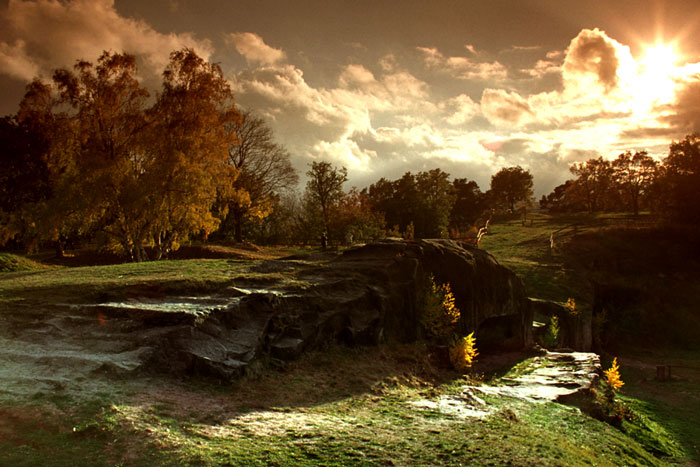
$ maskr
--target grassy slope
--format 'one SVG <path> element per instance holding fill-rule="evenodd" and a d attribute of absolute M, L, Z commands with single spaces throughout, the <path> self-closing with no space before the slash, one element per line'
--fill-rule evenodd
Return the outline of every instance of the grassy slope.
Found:
<path fill-rule="evenodd" d="M 216 290 L 230 284 L 240 268 L 250 265 L 249 261 L 207 259 L 205 260 L 181 260 L 94 266 L 53 268 L 5 273 L 0 276 L 0 306 L 6 308 L 14 302 L 35 303 L 89 303 L 98 300 L 116 299 L 136 295 L 152 295 Z"/>
<path fill-rule="evenodd" d="M 185 259 L 119 264 L 100 264 L 106 261 L 114 261 L 113 257 L 96 256 L 87 254 L 71 256 L 56 261 L 52 253 L 33 257 L 48 262 L 50 266 L 22 256 L 0 252 L 0 309 L 11 309 L 12 304 L 73 303 L 77 304 L 116 300 L 137 296 L 156 296 L 196 293 L 207 293 L 222 289 L 232 284 L 237 277 L 241 277 L 241 271 L 259 260 L 285 256 L 310 251 L 306 249 L 275 248 L 262 251 L 254 251 L 221 246 L 204 247 L 184 247 L 176 254 Z"/>
<path fill-rule="evenodd" d="M 452 372 L 433 367 L 420 346 L 338 349 L 310 354 L 282 371 L 269 371 L 258 377 L 226 388 L 161 381 L 133 390 L 133 395 L 119 398 L 107 395 L 100 399 L 81 404 L 52 395 L 39 398 L 30 405 L 3 407 L 1 420 L 14 425 L 0 440 L 0 465 L 37 465 L 49 459 L 52 465 L 69 465 L 80 459 L 90 458 L 93 465 L 347 465 L 659 465 L 663 464 L 613 427 L 582 414 L 576 409 L 556 404 L 518 404 L 505 399 L 490 399 L 489 404 L 503 407 L 500 412 L 484 420 L 454 417 L 429 409 L 415 409 L 409 402 L 423 399 L 436 400 L 440 394 L 455 393 L 465 381 Z"/>
<path fill-rule="evenodd" d="M 421 399 L 436 400 L 442 394 L 456 393 L 464 380 L 453 372 L 435 365 L 420 345 L 398 347 L 335 349 L 310 354 L 286 368 L 266 372 L 233 386 L 212 386 L 205 383 L 138 380 L 116 384 L 114 393 L 75 400 L 56 393 L 40 395 L 31 401 L 0 404 L 0 465 L 72 465 L 90 458 L 93 465 L 215 465 L 439 465 L 659 465 L 663 462 L 646 452 L 642 446 L 612 427 L 580 413 L 577 409 L 554 404 L 526 405 L 491 399 L 490 404 L 503 407 L 497 415 L 484 420 L 459 418 L 429 410 L 418 410 L 409 403 Z M 234 279 L 241 262 L 222 260 L 180 261 L 7 273 L 0 276 L 0 296 L 6 310 L 18 300 L 42 303 L 69 300 L 80 303 L 104 295 L 120 295 L 137 288 L 165 293 L 173 289 L 224 286 Z M 568 271 L 554 258 L 547 258 L 552 221 L 540 216 L 532 227 L 522 228 L 519 223 L 494 224 L 483 245 L 524 278 L 530 295 L 562 301 L 572 296 L 585 300 L 574 271 Z M 622 360 L 628 400 L 659 421 L 658 429 L 667 431 L 688 445 L 693 435 L 692 419 L 673 404 L 663 409 L 664 399 L 627 374 Z M 697 405 L 697 390 L 681 381 L 677 387 L 687 392 Z M 477 373 L 497 370 L 483 358 Z M 671 449 L 677 461 L 685 458 Z"/>
<path fill-rule="evenodd" d="M 665 295 L 659 299 L 670 308 L 667 312 L 686 315 L 683 324 L 672 324 L 684 327 L 685 332 L 680 332 L 672 327 L 663 331 L 668 336 L 656 336 L 658 341 L 667 342 L 664 346 L 637 344 L 618 345 L 615 351 L 620 358 L 623 380 L 627 383 L 623 390 L 627 402 L 638 412 L 658 422 L 657 430 L 681 443 L 683 452 L 677 460 L 700 462 L 700 424 L 696 416 L 700 410 L 700 350 L 683 350 L 668 344 L 678 335 L 697 335 L 699 319 L 696 305 L 700 295 L 700 288 L 694 279 L 696 268 L 691 260 L 697 256 L 682 250 L 683 246 L 673 239 L 652 233 L 627 234 L 623 232 L 611 234 L 597 226 L 596 219 L 588 216 L 575 216 L 555 218 L 542 214 L 533 214 L 532 225 L 522 226 L 520 219 L 494 223 L 482 246 L 521 277 L 531 297 L 565 302 L 569 296 L 576 299 L 577 308 L 585 309 L 592 306 L 592 291 L 587 284 L 589 277 L 604 283 L 624 284 L 630 287 Z M 567 229 L 562 240 L 555 236 L 555 251 L 550 251 L 550 234 L 564 226 L 583 223 L 576 231 L 584 236 L 573 253 L 578 257 L 575 265 L 564 256 L 571 253 L 564 243 L 571 238 L 572 229 Z M 656 365 L 678 365 L 684 367 L 675 369 L 677 377 L 668 383 L 654 380 Z M 613 356 L 604 356 L 603 363 L 608 366 Z M 594 265 L 590 271 L 583 268 L 587 262 Z M 653 449 L 654 443 L 650 442 L 648 448 Z"/>
<path fill-rule="evenodd" d="M 22 271 L 26 271 L 47 268 L 39 262 L 26 258 L 22 256 L 9 253 L 0 253 L 0 273 Z"/>

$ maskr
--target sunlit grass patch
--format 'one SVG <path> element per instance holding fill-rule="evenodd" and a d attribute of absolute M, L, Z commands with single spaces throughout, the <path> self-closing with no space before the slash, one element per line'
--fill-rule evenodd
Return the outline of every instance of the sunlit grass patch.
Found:
<path fill-rule="evenodd" d="M 94 401 L 62 400 L 56 406 L 50 399 L 36 400 L 36 406 L 53 407 L 31 417 L 32 423 L 17 427 L 12 446 L 2 452 L 10 465 L 35 465 L 60 450 L 56 466 L 89 458 L 92 465 L 249 465 L 504 465 L 508 463 L 519 465 L 657 465 L 663 464 L 614 427 L 590 418 L 576 409 L 554 403 L 530 404 L 504 397 L 485 397 L 494 411 L 488 418 L 465 418 L 436 410 L 417 408 L 414 402 L 459 393 L 466 381 L 454 371 L 431 367 L 422 344 L 373 348 L 334 348 L 308 354 L 285 368 L 267 370 L 232 386 L 212 387 L 194 382 L 160 381 L 117 395 L 107 395 Z M 35 422 L 43 417 L 62 427 L 35 439 Z M 525 360 L 514 371 L 524 370 L 533 362 Z"/>
<path fill-rule="evenodd" d="M 101 266 L 68 267 L 9 273 L 5 274 L 0 281 L 0 301 L 11 302 L 20 301 L 54 303 L 91 303 L 137 295 L 175 295 L 179 293 L 208 292 L 222 288 L 233 283 L 235 277 L 245 268 L 255 263 L 249 261 L 217 260 L 184 260 L 118 264 Z"/>
<path fill-rule="evenodd" d="M 42 264 L 22 256 L 9 253 L 0 253 L 0 273 L 23 271 L 28 271 L 42 269 L 46 269 L 48 266 Z"/>

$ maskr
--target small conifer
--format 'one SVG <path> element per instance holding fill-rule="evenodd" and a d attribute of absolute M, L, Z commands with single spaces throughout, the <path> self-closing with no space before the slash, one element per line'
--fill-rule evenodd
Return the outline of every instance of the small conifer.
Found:
<path fill-rule="evenodd" d="M 617 362 L 617 358 L 615 357 L 610 368 L 604 371 L 605 376 L 608 384 L 613 390 L 617 390 L 621 388 L 625 383 L 621 379 L 619 371 L 619 366 Z"/>

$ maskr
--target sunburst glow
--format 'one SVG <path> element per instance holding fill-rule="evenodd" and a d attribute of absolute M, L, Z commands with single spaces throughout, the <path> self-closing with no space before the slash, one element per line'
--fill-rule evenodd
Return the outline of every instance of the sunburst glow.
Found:
<path fill-rule="evenodd" d="M 647 101 L 650 103 L 666 103 L 671 101 L 674 95 L 674 83 L 673 78 L 675 74 L 675 67 L 678 57 L 672 45 L 664 44 L 657 44 L 647 48 L 639 63 L 640 80 L 637 88 L 638 96 L 642 101 Z"/>

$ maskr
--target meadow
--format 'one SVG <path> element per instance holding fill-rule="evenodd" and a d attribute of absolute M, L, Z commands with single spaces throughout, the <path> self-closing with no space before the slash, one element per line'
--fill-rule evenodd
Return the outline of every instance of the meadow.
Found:
<path fill-rule="evenodd" d="M 415 404 L 459 394 L 464 384 L 500 385 L 503 378 L 530 370 L 533 361 L 530 352 L 480 356 L 472 372 L 464 376 L 438 363 L 425 343 L 348 348 L 334 347 L 305 354 L 291 365 L 266 367 L 232 384 L 141 375 L 127 380 L 111 380 L 109 390 L 73 395 L 51 390 L 23 399 L 0 393 L 0 465 L 81 465 L 87 461 L 92 465 L 678 465 L 700 463 L 700 425 L 694 418 L 700 408 L 700 351 L 696 348 L 672 345 L 668 339 L 643 337 L 636 346 L 621 340 L 612 353 L 602 352 L 604 368 L 617 355 L 625 385 L 618 396 L 631 415 L 617 427 L 600 420 L 575 407 L 553 403 L 535 404 L 494 396 L 484 398 L 494 412 L 488 417 L 466 417 Z M 47 260 L 2 254 L 0 261 L 0 315 L 30 308 L 35 312 L 54 303 L 86 303 L 138 294 L 155 296 L 223 290 L 240 278 L 245 267 L 266 257 L 283 256 L 291 251 L 279 249 L 251 257 L 232 251 L 228 257 L 92 266 L 47 265 Z M 523 224 L 519 219 L 495 220 L 481 246 L 521 277 L 530 296 L 564 303 L 572 297 L 581 309 L 594 307 L 595 290 L 588 285 L 593 274 L 606 274 L 608 279 L 644 286 L 647 279 L 638 273 L 635 284 L 630 283 L 624 263 L 610 269 L 590 267 L 607 242 L 619 241 L 607 222 L 591 218 L 554 218 L 537 213 Z M 578 236 L 587 239 L 586 235 L 600 236 L 601 250 L 588 258 L 570 242 Z M 664 382 L 655 380 L 657 365 L 674 365 L 674 379 Z M 675 304 L 677 313 L 693 315 L 692 304 L 679 297 Z M 687 270 L 660 272 L 684 284 Z M 550 249 L 550 234 L 565 227 L 555 239 L 555 250 Z M 3 329 L 0 338 L 11 339 L 11 330 Z"/>

